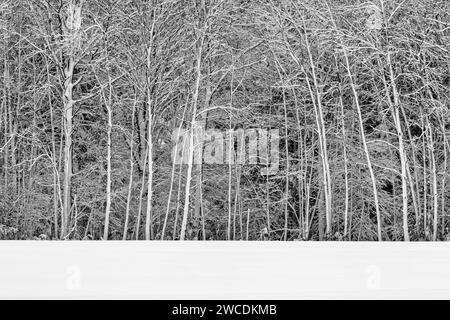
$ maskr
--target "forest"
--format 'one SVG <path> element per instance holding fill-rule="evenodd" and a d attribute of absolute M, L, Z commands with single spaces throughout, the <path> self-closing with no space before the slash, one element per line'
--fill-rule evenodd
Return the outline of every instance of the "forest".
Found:
<path fill-rule="evenodd" d="M 443 0 L 0 0 L 0 240 L 213 240 L 268 241 L 450 241 L 450 1 Z M 238 148 L 259 150 L 251 157 L 248 152 L 238 153 Z M 215 161 L 202 161 L 208 151 Z M 268 170 L 269 160 L 275 161 L 275 170 Z M 181 151 L 184 160 L 175 161 Z M 268 155 L 269 145 L 275 153 Z"/>

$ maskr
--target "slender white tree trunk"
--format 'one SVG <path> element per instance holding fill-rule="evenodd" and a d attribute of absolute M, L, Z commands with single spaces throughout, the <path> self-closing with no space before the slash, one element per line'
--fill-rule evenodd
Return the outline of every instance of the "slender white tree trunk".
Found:
<path fill-rule="evenodd" d="M 112 129 L 113 124 L 112 121 L 112 85 L 111 81 L 110 74 L 108 74 L 108 78 L 109 94 L 108 100 L 104 98 L 107 111 L 107 116 L 108 120 L 107 129 L 107 175 L 106 198 L 105 221 L 103 240 L 108 240 L 109 225 L 111 206 L 111 198 L 112 170 L 112 143 L 111 139 Z"/>
<path fill-rule="evenodd" d="M 134 145 L 135 123 L 136 108 L 137 100 L 137 96 L 133 104 L 132 115 L 132 126 L 130 142 L 130 162 L 129 181 L 127 197 L 126 208 L 124 228 L 122 240 L 127 240 L 128 228 L 129 222 L 130 210 L 132 194 L 133 184 L 134 162 Z"/>
<path fill-rule="evenodd" d="M 196 124 L 197 110 L 198 98 L 201 81 L 202 73 L 201 69 L 202 63 L 203 48 L 205 35 L 203 33 L 207 30 L 202 30 L 202 34 L 199 40 L 199 46 L 197 51 L 196 66 L 196 79 L 193 97 L 192 118 L 191 128 L 189 133 L 188 158 L 188 168 L 186 180 L 185 197 L 183 216 L 181 228 L 180 239 L 181 241 L 185 240 L 186 235 L 187 223 L 189 213 L 190 201 L 190 191 L 192 176 L 193 161 L 194 149 L 194 138 L 195 130 L 197 130 L 197 122 Z"/>
<path fill-rule="evenodd" d="M 81 28 L 81 13 L 83 4 L 83 0 L 70 0 L 68 8 L 68 15 L 65 23 L 63 26 L 63 30 L 65 41 L 66 50 L 65 54 L 66 58 L 64 72 L 63 112 L 64 126 L 64 183 L 63 187 L 64 191 L 64 201 L 62 219 L 62 224 L 61 237 L 67 237 L 69 232 L 72 203 L 71 198 L 72 171 L 73 133 L 73 109 L 75 102 L 73 95 L 73 90 L 77 83 L 73 79 L 76 62 L 75 59 L 75 53 L 80 44 L 80 39 L 79 32 Z"/>

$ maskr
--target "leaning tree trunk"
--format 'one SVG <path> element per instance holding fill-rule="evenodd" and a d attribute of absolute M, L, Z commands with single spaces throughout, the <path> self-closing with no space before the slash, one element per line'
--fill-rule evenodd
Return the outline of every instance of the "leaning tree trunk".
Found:
<path fill-rule="evenodd" d="M 190 189 L 192 177 L 193 162 L 194 152 L 194 135 L 198 125 L 196 121 L 197 113 L 197 108 L 199 92 L 202 74 L 201 68 L 202 62 L 203 48 L 205 35 L 204 34 L 205 30 L 202 30 L 203 33 L 201 37 L 197 53 L 196 64 L 196 80 L 193 97 L 192 121 L 191 128 L 189 135 L 188 156 L 188 170 L 186 179 L 185 198 L 183 216 L 180 236 L 180 240 L 185 240 L 187 225 L 187 221 L 189 212 L 190 200 Z"/>

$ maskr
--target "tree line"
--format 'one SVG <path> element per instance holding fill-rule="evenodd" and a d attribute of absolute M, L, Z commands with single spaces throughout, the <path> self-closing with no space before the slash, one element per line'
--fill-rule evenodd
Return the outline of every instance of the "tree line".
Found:
<path fill-rule="evenodd" d="M 315 0 L 14 0 L 4 0 L 0 5 L 0 239 L 233 240 L 450 241 L 449 133 L 450 129 L 449 91 L 450 85 L 450 4 L 445 0 L 376 0 L 370 3 L 358 0 L 321 1 Z M 225 132 L 256 129 L 279 130 L 279 170 L 270 174 L 261 170 L 266 165 L 262 156 L 257 162 L 212 164 L 194 160 L 198 134 L 214 128 Z M 175 129 L 186 131 L 187 163 L 172 161 L 175 143 L 172 135 Z M 237 154 L 238 137 L 230 135 L 223 148 L 229 157 Z"/>

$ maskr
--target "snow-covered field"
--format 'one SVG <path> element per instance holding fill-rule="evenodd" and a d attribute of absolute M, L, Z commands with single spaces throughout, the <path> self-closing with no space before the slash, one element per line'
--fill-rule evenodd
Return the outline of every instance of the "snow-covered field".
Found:
<path fill-rule="evenodd" d="M 289 243 L 273 242 L 66 242 L 10 242 L 0 242 L 0 298 L 63 298 L 180 299 L 255 299 L 362 298 L 418 298 L 425 299 L 450 298 L 450 243 L 403 243 L 293 242 Z"/>

